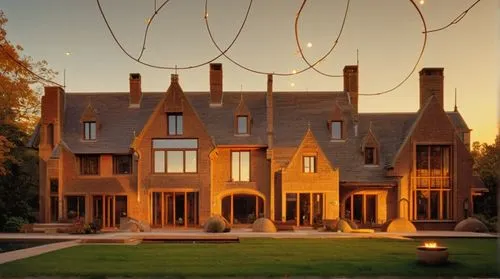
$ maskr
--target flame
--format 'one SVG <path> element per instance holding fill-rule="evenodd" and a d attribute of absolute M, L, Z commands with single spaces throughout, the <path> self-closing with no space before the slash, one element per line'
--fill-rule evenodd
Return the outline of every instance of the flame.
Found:
<path fill-rule="evenodd" d="M 437 243 L 435 242 L 426 242 L 425 244 L 424 242 L 424 247 L 429 248 L 435 248 L 437 247 Z"/>

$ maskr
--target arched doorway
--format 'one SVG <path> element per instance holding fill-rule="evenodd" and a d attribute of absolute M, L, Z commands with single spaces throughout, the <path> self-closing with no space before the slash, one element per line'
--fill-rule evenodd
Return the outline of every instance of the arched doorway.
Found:
<path fill-rule="evenodd" d="M 222 198 L 221 209 L 222 216 L 228 220 L 232 224 L 252 224 L 257 218 L 264 217 L 264 202 L 263 198 L 257 195 L 247 194 L 231 194 Z"/>

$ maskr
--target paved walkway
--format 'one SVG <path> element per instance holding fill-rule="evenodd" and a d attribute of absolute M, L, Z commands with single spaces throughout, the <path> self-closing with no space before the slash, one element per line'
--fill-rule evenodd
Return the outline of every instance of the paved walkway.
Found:
<path fill-rule="evenodd" d="M 165 237 L 163 238 L 200 237 L 210 238 L 225 237 L 256 238 L 393 238 L 397 239 L 408 238 L 500 238 L 499 234 L 487 233 L 462 232 L 448 231 L 419 231 L 415 233 L 389 233 L 385 232 L 365 233 L 322 232 L 314 230 L 304 230 L 270 233 L 260 233 L 252 232 L 251 229 L 234 229 L 228 233 L 206 233 L 198 229 L 185 229 L 180 230 L 168 229 L 155 229 L 151 232 L 142 232 L 138 233 L 128 232 L 112 232 L 89 235 L 56 234 L 42 233 L 30 233 L 26 234 L 20 233 L 0 233 L 0 240 L 5 239 L 19 239 L 78 240 L 99 240 L 112 239 L 116 240 L 133 238 L 138 239 L 151 237 L 156 238 Z"/>
<path fill-rule="evenodd" d="M 0 264 L 1 264 L 17 260 L 35 256 L 46 253 L 74 246 L 79 245 L 79 241 L 64 241 L 66 242 L 61 242 L 44 245 L 39 246 L 25 249 L 18 250 L 2 253 L 0 253 Z"/>

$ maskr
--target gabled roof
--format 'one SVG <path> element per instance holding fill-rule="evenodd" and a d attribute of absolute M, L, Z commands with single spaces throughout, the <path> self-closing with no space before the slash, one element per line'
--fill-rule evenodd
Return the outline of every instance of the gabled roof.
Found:
<path fill-rule="evenodd" d="M 66 105 L 64 121 L 64 130 L 63 139 L 74 154 L 85 153 L 128 153 L 130 149 L 130 145 L 135 134 L 139 134 L 154 108 L 161 98 L 162 94 L 154 93 L 144 93 L 142 98 L 141 109 L 129 108 L 129 93 L 66 93 Z M 88 105 L 88 98 L 92 96 L 92 106 L 99 117 L 97 136 L 96 141 L 82 141 L 82 127 L 80 121 L 81 116 Z"/>
<path fill-rule="evenodd" d="M 216 145 L 267 145 L 266 122 L 266 96 L 264 92 L 224 92 L 222 106 L 212 107 L 209 106 L 209 92 L 185 92 L 185 95 L 197 113 L 206 128 L 208 133 L 213 139 Z M 245 106 L 252 114 L 251 134 L 243 137 L 234 135 L 234 114 L 243 96 Z"/>
<path fill-rule="evenodd" d="M 340 168 L 340 181 L 378 182 L 387 181 L 385 165 L 390 165 L 418 117 L 418 113 L 353 113 L 345 92 L 273 92 L 274 116 L 274 158 L 285 167 L 302 141 L 308 124 L 318 143 L 333 167 Z M 63 140 L 73 153 L 128 153 L 135 134 L 139 135 L 156 107 L 164 96 L 165 92 L 143 93 L 141 108 L 129 108 L 129 93 L 66 93 L 66 104 Z M 266 92 L 224 92 L 222 107 L 209 107 L 209 92 L 183 92 L 216 145 L 267 145 L 266 100 Z M 87 106 L 89 97 L 92 97 L 92 105 L 99 117 L 99 124 L 96 141 L 83 141 L 80 117 Z M 372 122 L 372 131 L 380 145 L 379 166 L 364 167 L 364 158 L 360 147 L 370 128 Z M 234 134 L 234 114 L 243 96 L 245 105 L 252 115 L 251 135 L 243 137 Z M 331 141 L 327 123 L 337 103 L 340 108 L 347 126 L 347 136 L 345 141 Z M 467 126 L 458 112 L 447 112 L 451 122 L 458 130 Z M 358 124 L 358 135 L 356 136 L 353 127 L 354 115 Z"/>

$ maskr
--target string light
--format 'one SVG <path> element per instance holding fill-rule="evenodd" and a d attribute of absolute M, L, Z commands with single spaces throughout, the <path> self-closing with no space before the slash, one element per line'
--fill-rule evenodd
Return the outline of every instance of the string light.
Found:
<path fill-rule="evenodd" d="M 115 42 L 126 56 L 135 61 L 145 66 L 158 69 L 173 70 L 184 70 L 198 68 L 206 65 L 216 60 L 225 54 L 232 47 L 239 37 L 246 23 L 253 1 L 254 0 L 249 0 L 249 5 L 246 12 L 244 19 L 236 35 L 230 45 L 218 55 L 213 58 L 209 60 L 195 65 L 181 66 L 172 66 L 156 65 L 142 61 L 135 57 L 130 54 L 124 47 L 118 39 L 114 33 L 106 17 L 101 5 L 100 0 L 96 0 L 100 13 L 112 37 Z M 166 0 L 157 10 L 156 8 L 156 13 L 170 0 Z M 154 20 L 152 18 L 151 22 Z M 147 37 L 147 34 L 144 36 Z"/>
<path fill-rule="evenodd" d="M 425 33 L 428 33 L 440 31 L 445 29 L 451 26 L 460 22 L 473 7 L 481 1 L 482 0 L 478 0 L 475 2 L 468 8 L 460 14 L 453 20 L 448 24 L 440 28 L 435 29 L 431 30 L 425 31 Z"/>
<path fill-rule="evenodd" d="M 324 60 L 333 50 L 333 46 L 326 54 L 315 62 L 300 70 L 297 70 L 296 73 L 290 72 L 273 72 L 273 75 L 280 76 L 290 76 L 302 73 L 311 69 L 314 69 L 314 66 L 318 64 L 322 60 Z M 231 62 L 237 66 L 252 73 L 266 75 L 270 73 L 259 70 L 253 69 L 238 62 L 225 53 L 222 55 Z M 214 38 L 209 24 L 208 18 L 205 18 L 205 25 L 210 38 L 215 47 L 221 52 L 222 52 L 220 47 Z M 205 13 L 209 12 L 208 11 L 208 0 L 205 0 Z M 300 16 L 301 9 L 300 8 L 295 20 Z M 344 17 L 344 23 L 347 13 L 347 11 Z M 342 75 L 338 75 L 337 77 L 342 77 Z M 299 45 L 299 51 L 301 48 Z M 304 0 L 304 2 L 306 1 L 308 0 Z"/>
<path fill-rule="evenodd" d="M 207 30 L 211 40 L 214 45 L 220 53 L 214 58 L 200 64 L 180 67 L 163 66 L 153 65 L 139 60 L 144 53 L 149 27 L 158 13 L 170 0 L 166 0 L 157 10 L 155 0 L 155 11 L 149 20 L 145 32 L 142 49 L 139 58 L 135 58 L 129 54 L 121 44 L 115 35 L 104 13 L 99 0 L 96 0 L 102 16 L 113 38 L 118 45 L 125 54 L 137 62 L 150 67 L 162 69 L 176 69 L 180 70 L 197 68 L 208 64 L 223 56 L 233 63 L 241 68 L 253 73 L 260 74 L 268 74 L 268 72 L 257 70 L 246 66 L 229 57 L 226 53 L 234 44 L 239 37 L 246 23 L 253 1 L 249 0 L 249 5 L 242 23 L 235 37 L 229 46 L 223 51 L 214 38 L 208 22 L 208 0 L 205 0 L 205 8 L 204 17 Z M 315 66 L 321 63 L 332 53 L 340 38 L 343 31 L 349 8 L 350 0 L 347 0 L 346 8 L 342 24 L 336 39 L 329 51 L 314 63 L 310 63 L 304 55 L 300 42 L 298 34 L 298 21 L 303 8 L 307 0 L 304 0 L 295 18 L 295 37 L 298 49 L 297 53 L 309 67 L 299 70 L 293 69 L 292 72 L 272 73 L 278 76 L 289 76 L 299 74 L 308 70 L 312 69 L 325 76 L 332 77 L 343 77 L 343 75 L 332 75 L 319 71 Z M 468 11 L 472 9 L 480 0 L 478 0 L 447 25 L 441 28 L 431 30 L 427 30 L 425 19 L 417 4 L 413 0 L 409 0 L 417 12 L 421 20 L 424 30 L 422 33 L 424 34 L 422 46 L 418 57 L 414 66 L 406 77 L 394 87 L 384 91 L 373 93 L 358 93 L 362 96 L 373 96 L 385 94 L 394 91 L 406 82 L 415 71 L 421 60 L 426 47 L 427 39 L 427 33 L 439 31 L 448 28 L 448 27 L 461 21 Z M 313 42 L 307 42 L 306 47 L 311 48 Z M 426 0 L 419 0 L 420 5 L 424 4 Z M 289 86 L 296 86 L 293 82 Z"/>
<path fill-rule="evenodd" d="M 391 92 L 395 90 L 404 84 L 411 76 L 414 73 L 418 66 L 424 53 L 426 47 L 427 39 L 427 27 L 425 19 L 419 7 L 412 0 L 408 0 L 413 6 L 416 10 L 420 18 L 425 32 L 423 32 L 424 38 L 423 36 L 423 41 L 419 56 L 418 57 L 413 67 L 409 73 L 403 80 L 393 87 L 387 90 L 379 92 L 373 93 L 358 93 L 358 95 L 363 96 L 376 96 L 386 94 Z"/>
<path fill-rule="evenodd" d="M 296 44 L 298 48 L 299 55 L 306 64 L 315 71 L 320 74 L 324 76 L 331 77 L 343 77 L 343 75 L 339 75 L 329 74 L 323 72 L 314 67 L 319 64 L 325 60 L 333 51 L 337 45 L 340 38 L 343 32 L 348 13 L 350 4 L 350 0 L 347 0 L 344 15 L 340 29 L 338 34 L 336 38 L 328 52 L 315 63 L 311 64 L 305 56 L 302 49 L 300 42 L 298 30 L 298 23 L 302 12 L 307 0 L 303 0 L 296 17 L 294 25 L 295 37 Z M 311 45 L 312 48 L 312 42 Z M 308 45 L 309 47 L 309 42 Z"/>

